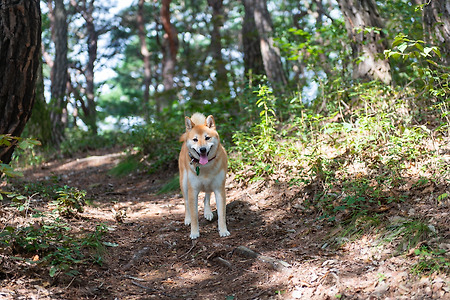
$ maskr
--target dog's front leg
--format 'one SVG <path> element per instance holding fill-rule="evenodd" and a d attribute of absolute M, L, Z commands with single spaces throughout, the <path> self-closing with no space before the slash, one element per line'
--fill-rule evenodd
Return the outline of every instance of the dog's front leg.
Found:
<path fill-rule="evenodd" d="M 186 225 L 190 225 L 191 223 L 191 218 L 190 211 L 189 206 L 190 208 L 189 202 L 187 196 L 186 196 L 185 200 L 184 198 L 185 206 L 185 217 L 184 224 Z M 187 193 L 185 194 L 187 195 Z"/>
<path fill-rule="evenodd" d="M 210 221 L 213 219 L 213 213 L 211 209 L 210 203 L 210 199 L 211 193 L 206 192 L 205 194 L 204 205 L 204 218 Z"/>
<path fill-rule="evenodd" d="M 226 199 L 225 188 L 223 187 L 219 190 L 214 192 L 215 194 L 217 211 L 218 215 L 218 225 L 219 235 L 222 237 L 229 236 L 230 234 L 231 233 L 227 230 L 226 219 Z"/>
<path fill-rule="evenodd" d="M 186 171 L 184 174 L 180 174 L 180 184 L 182 191 L 183 196 L 185 205 L 185 215 L 184 224 L 186 225 L 190 225 L 191 221 L 191 217 L 189 207 L 189 202 L 188 198 L 189 192 Z"/>
<path fill-rule="evenodd" d="M 198 196 L 199 192 L 194 189 L 190 188 L 188 194 L 188 202 L 189 202 L 188 206 L 189 212 L 191 219 L 191 232 L 190 237 L 191 239 L 195 239 L 199 237 L 199 232 L 198 211 Z"/>

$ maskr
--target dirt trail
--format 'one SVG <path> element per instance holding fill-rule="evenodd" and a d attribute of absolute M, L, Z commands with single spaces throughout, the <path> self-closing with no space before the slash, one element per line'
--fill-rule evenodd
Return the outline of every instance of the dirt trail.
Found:
<path fill-rule="evenodd" d="M 303 193 L 283 185 L 267 186 L 263 183 L 256 183 L 244 189 L 236 185 L 231 178 L 227 181 L 227 198 L 232 203 L 227 219 L 231 237 L 220 238 L 217 231 L 217 221 L 209 222 L 203 219 L 200 223 L 200 238 L 194 242 L 189 239 L 189 228 L 184 225 L 184 204 L 179 192 L 157 195 L 157 191 L 176 173 L 175 169 L 156 175 L 141 173 L 118 178 L 108 175 L 108 171 L 120 160 L 121 153 L 103 155 L 99 154 L 76 160 L 50 163 L 26 172 L 26 180 L 41 180 L 47 178 L 59 178 L 60 183 L 86 190 L 94 205 L 86 208 L 79 223 L 80 228 L 105 222 L 111 229 L 105 240 L 119 245 L 108 249 L 103 266 L 92 265 L 71 281 L 63 280 L 48 283 L 46 279 L 21 277 L 4 279 L 0 287 L 0 299 L 367 299 L 450 299 L 449 278 L 443 275 L 419 278 L 408 271 L 414 259 L 407 256 L 394 256 L 391 248 L 378 245 L 373 237 L 365 236 L 338 249 L 328 246 L 326 238 L 334 228 L 317 221 L 317 212 L 305 210 L 302 205 Z M 255 251 L 266 257 L 253 258 L 237 250 L 241 246 Z"/>

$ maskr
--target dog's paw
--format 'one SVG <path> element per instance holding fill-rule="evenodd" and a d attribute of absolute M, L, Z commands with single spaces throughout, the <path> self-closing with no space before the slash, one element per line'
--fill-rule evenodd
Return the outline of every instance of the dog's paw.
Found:
<path fill-rule="evenodd" d="M 223 230 L 219 231 L 220 238 L 221 237 L 223 237 L 230 236 L 230 232 L 227 230 Z"/>
<path fill-rule="evenodd" d="M 212 220 L 214 215 L 213 214 L 211 211 L 205 211 L 204 214 L 204 218 L 210 221 Z"/>
<path fill-rule="evenodd" d="M 185 218 L 184 223 L 186 225 L 190 225 L 191 223 L 191 219 L 189 218 Z"/>
<path fill-rule="evenodd" d="M 199 232 L 195 232 L 190 234 L 190 238 L 194 240 L 195 239 L 196 239 L 200 236 Z"/>

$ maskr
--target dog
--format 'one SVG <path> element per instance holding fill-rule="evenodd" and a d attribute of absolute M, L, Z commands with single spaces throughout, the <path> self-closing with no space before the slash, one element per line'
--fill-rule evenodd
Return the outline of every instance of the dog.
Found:
<path fill-rule="evenodd" d="M 225 183 L 227 171 L 227 154 L 220 142 L 219 134 L 216 130 L 215 122 L 212 114 L 207 117 L 200 113 L 194 113 L 191 118 L 185 117 L 186 132 L 180 138 L 180 142 L 183 142 L 180 153 L 179 158 L 180 187 L 184 198 L 185 206 L 185 225 L 191 225 L 190 238 L 195 240 L 200 236 L 199 232 L 198 213 L 198 197 L 200 192 L 205 192 L 204 205 L 204 218 L 210 221 L 214 218 L 210 205 L 210 196 L 213 191 L 215 195 L 218 217 L 218 229 L 220 237 L 225 237 L 231 235 L 227 229 L 226 218 L 226 200 Z"/>

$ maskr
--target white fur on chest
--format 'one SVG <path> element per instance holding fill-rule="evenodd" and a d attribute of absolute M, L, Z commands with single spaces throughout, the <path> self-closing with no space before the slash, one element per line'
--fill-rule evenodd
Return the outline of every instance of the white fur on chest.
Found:
<path fill-rule="evenodd" d="M 200 167 L 200 171 L 198 177 L 194 168 L 193 172 L 188 172 L 188 180 L 192 188 L 199 192 L 213 192 L 219 190 L 223 185 L 225 179 L 226 173 L 218 167 L 214 169 L 215 168 L 209 167 L 205 168 Z"/>

